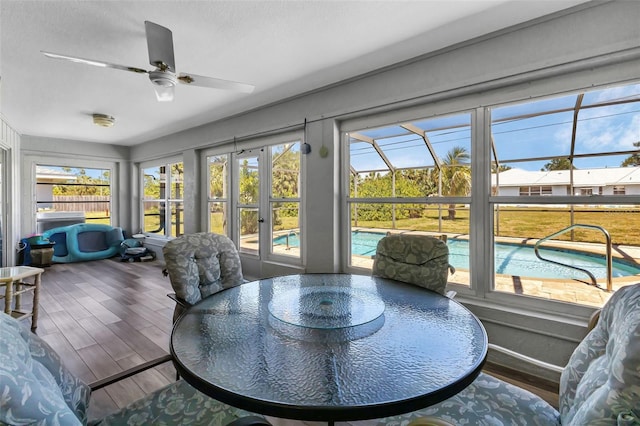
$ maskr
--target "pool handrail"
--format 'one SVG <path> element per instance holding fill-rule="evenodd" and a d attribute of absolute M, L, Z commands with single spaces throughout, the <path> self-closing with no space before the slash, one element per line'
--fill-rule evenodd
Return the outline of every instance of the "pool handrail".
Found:
<path fill-rule="evenodd" d="M 581 224 L 573 224 L 561 230 L 551 234 L 537 241 L 534 247 L 535 255 L 541 260 L 581 271 L 587 274 L 591 279 L 594 286 L 600 288 L 594 275 L 589 271 L 585 269 L 544 258 L 539 253 L 539 247 L 541 243 L 547 240 L 560 235 L 575 228 L 583 228 L 599 230 L 605 235 L 606 241 L 606 263 L 607 273 L 606 277 L 607 281 L 607 291 L 611 292 L 613 287 L 612 284 L 612 246 L 610 234 L 602 227 L 597 225 Z"/>

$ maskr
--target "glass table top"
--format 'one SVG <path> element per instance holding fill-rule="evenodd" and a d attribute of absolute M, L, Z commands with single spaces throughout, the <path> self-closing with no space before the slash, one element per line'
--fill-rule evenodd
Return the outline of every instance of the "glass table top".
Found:
<path fill-rule="evenodd" d="M 384 311 L 384 302 L 375 294 L 367 291 L 349 287 L 323 286 L 315 286 L 292 289 L 279 294 L 274 295 L 268 305 L 269 311 L 275 318 L 287 323 L 303 327 L 322 329 L 333 329 L 358 326 L 372 321 L 379 317 Z"/>
<path fill-rule="evenodd" d="M 237 407 L 271 416 L 304 420 L 336 421 L 378 418 L 419 409 L 448 398 L 470 384 L 480 371 L 486 357 L 487 337 L 483 326 L 475 316 L 458 302 L 419 287 L 375 277 L 343 274 L 308 274 L 273 278 L 244 284 L 218 293 L 193 306 L 176 322 L 171 338 L 171 348 L 176 368 L 184 379 L 209 396 Z"/>

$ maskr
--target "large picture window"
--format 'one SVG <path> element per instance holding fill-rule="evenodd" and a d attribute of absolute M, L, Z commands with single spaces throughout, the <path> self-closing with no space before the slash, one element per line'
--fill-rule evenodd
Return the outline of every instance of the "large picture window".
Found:
<path fill-rule="evenodd" d="M 640 207 L 637 197 L 627 197 L 632 194 L 640 195 L 640 163 L 637 156 L 640 145 L 640 85 L 634 84 L 496 107 L 491 110 L 492 170 L 492 184 L 494 219 L 495 290 L 564 302 L 600 306 L 608 295 L 602 291 L 592 292 L 592 288 L 616 289 L 640 273 L 636 252 L 640 246 Z M 617 254 L 613 257 L 612 268 L 608 268 L 606 254 L 613 246 Z M 520 187 L 518 197 L 513 196 L 513 187 Z M 534 249 L 538 242 L 538 257 Z"/>
<path fill-rule="evenodd" d="M 85 222 L 90 223 L 111 224 L 111 170 L 85 167 L 75 167 L 38 164 L 36 168 L 36 209 L 37 231 L 42 232 L 53 227 Z"/>
<path fill-rule="evenodd" d="M 378 240 L 388 233 L 420 233 L 446 239 L 449 250 L 449 262 L 457 269 L 448 281 L 460 294 L 564 312 L 571 303 L 571 312 L 584 312 L 584 307 L 601 307 L 613 291 L 638 280 L 640 268 L 640 83 L 540 98 L 519 103 L 497 104 L 498 93 L 491 93 L 492 106 L 474 107 L 471 112 L 446 115 L 447 105 L 462 111 L 466 98 L 423 108 L 431 118 L 376 127 L 376 118 L 360 118 L 344 124 L 343 137 L 347 159 L 344 164 L 345 217 L 349 223 L 346 263 L 351 270 L 371 269 Z M 417 108 L 393 112 L 388 116 L 419 115 Z M 470 101 L 475 105 L 483 103 L 482 94 Z"/>
<path fill-rule="evenodd" d="M 349 247 L 349 266 L 357 268 L 371 268 L 378 241 L 388 233 L 413 233 L 430 235 L 447 240 L 452 253 L 451 260 L 457 263 L 460 272 L 450 279 L 465 285 L 469 285 L 469 247 L 468 243 L 471 194 L 471 114 L 465 113 L 403 123 L 382 127 L 348 132 L 345 136 L 348 148 L 349 168 L 349 193 L 347 204 L 350 220 Z"/>

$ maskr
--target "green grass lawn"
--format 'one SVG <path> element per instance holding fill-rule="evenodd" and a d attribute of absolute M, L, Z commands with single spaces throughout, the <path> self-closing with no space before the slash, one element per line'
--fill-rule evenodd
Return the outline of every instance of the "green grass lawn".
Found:
<path fill-rule="evenodd" d="M 571 225 L 570 209 L 556 208 L 538 209 L 530 208 L 502 207 L 494 216 L 495 235 L 505 237 L 530 238 L 542 238 Z M 614 244 L 640 246 L 640 208 L 622 209 L 574 209 L 574 223 L 597 225 L 608 231 Z M 368 221 L 358 220 L 357 226 L 362 227 L 468 234 L 470 228 L 469 209 L 458 209 L 454 220 L 439 220 L 438 211 L 434 209 L 428 211 L 424 218 L 404 219 L 396 220 L 394 228 L 392 221 Z M 602 233 L 595 230 L 575 229 L 574 234 L 574 241 L 602 243 L 605 239 Z M 557 238 L 561 240 L 571 240 L 571 232 Z M 444 208 L 442 213 L 445 218 L 447 213 Z M 352 221 L 352 226 L 356 226 L 356 222 Z"/>
<path fill-rule="evenodd" d="M 570 209 L 566 208 L 524 208 L 503 206 L 495 215 L 495 235 L 506 237 L 529 238 L 542 238 L 571 225 Z M 574 223 L 597 225 L 602 227 L 608 231 L 614 244 L 640 246 L 640 208 L 630 208 L 623 209 L 574 209 Z M 420 231 L 469 234 L 470 229 L 469 210 L 462 208 L 456 211 L 456 218 L 452 220 L 439 220 L 438 209 L 429 209 L 424 217 L 396 220 L 395 229 L 391 221 L 358 221 L 357 226 L 372 228 L 413 230 Z M 575 229 L 573 241 L 603 243 L 604 239 L 602 233 L 593 230 Z M 211 213 L 211 228 L 213 232 L 223 233 L 223 215 L 219 213 Z M 298 218 L 282 217 L 282 222 L 275 230 L 299 229 Z M 109 219 L 104 217 L 104 213 L 86 213 L 87 222 L 109 224 Z M 150 216 L 146 218 L 145 229 L 156 229 L 159 223 L 158 216 Z M 563 240 L 570 240 L 572 234 L 568 233 L 557 238 Z M 447 213 L 445 207 L 441 213 L 445 218 Z M 356 226 L 354 221 L 351 226 Z"/>

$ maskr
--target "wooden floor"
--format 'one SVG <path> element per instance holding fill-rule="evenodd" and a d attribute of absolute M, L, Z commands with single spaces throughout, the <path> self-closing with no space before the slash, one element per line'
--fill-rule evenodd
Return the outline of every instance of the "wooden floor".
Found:
<path fill-rule="evenodd" d="M 61 356 L 67 366 L 73 373 L 89 383 L 161 356 L 168 353 L 174 302 L 165 295 L 171 291 L 169 279 L 162 276 L 162 263 L 157 261 L 127 263 L 115 259 L 68 264 L 55 264 L 47 268 L 42 278 L 37 334 L 46 340 Z M 170 362 L 93 393 L 89 413 L 90 418 L 101 417 L 175 380 L 175 371 Z M 485 370 L 503 379 L 527 388 L 557 406 L 557 387 L 529 376 L 519 376 L 515 372 L 488 365 Z M 24 297 L 23 304 L 28 306 L 28 297 Z"/>
<path fill-rule="evenodd" d="M 121 262 L 117 259 L 67 264 L 55 264 L 47 268 L 42 278 L 37 334 L 45 339 L 61 356 L 67 366 L 73 373 L 89 383 L 151 360 L 168 353 L 174 302 L 165 295 L 171 291 L 169 279 L 162 276 L 160 262 Z M 147 371 L 93 393 L 90 408 L 90 418 L 101 417 L 175 380 L 175 371 L 169 362 L 155 369 Z"/>

